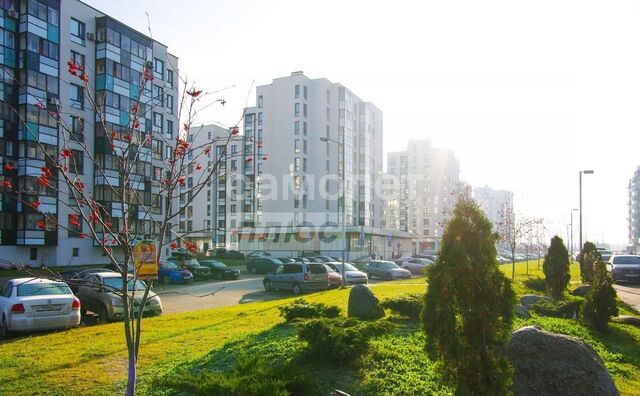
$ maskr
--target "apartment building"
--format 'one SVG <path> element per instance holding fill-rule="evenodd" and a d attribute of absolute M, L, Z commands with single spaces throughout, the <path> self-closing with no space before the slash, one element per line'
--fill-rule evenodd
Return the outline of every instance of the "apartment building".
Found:
<path fill-rule="evenodd" d="M 462 187 L 459 178 L 459 162 L 450 149 L 432 147 L 430 140 L 410 140 L 407 150 L 389 153 L 387 159 L 387 172 L 382 184 L 385 206 L 382 226 L 388 229 L 409 232 L 415 236 L 411 249 L 411 253 L 418 253 L 422 251 L 439 249 L 445 222 L 449 217 Z"/>
<path fill-rule="evenodd" d="M 501 222 L 504 214 L 508 206 L 513 205 L 513 192 L 509 191 L 494 189 L 488 186 L 478 187 L 473 188 L 473 197 L 493 225 L 494 229 L 496 229 L 497 224 Z"/>
<path fill-rule="evenodd" d="M 628 197 L 628 239 L 629 237 L 628 251 L 637 254 L 640 252 L 640 167 L 638 167 L 631 178 L 628 185 L 629 194 Z"/>
<path fill-rule="evenodd" d="M 165 144 L 178 133 L 177 104 L 178 59 L 169 53 L 166 46 L 78 0 L 0 0 L 1 57 L 2 97 L 3 111 L 0 132 L 0 162 L 13 164 L 13 170 L 3 169 L 1 178 L 14 180 L 24 201 L 41 201 L 40 210 L 55 215 L 59 224 L 67 224 L 73 201 L 67 198 L 67 186 L 56 181 L 60 190 L 39 186 L 36 180 L 45 161 L 38 142 L 55 157 L 61 148 L 61 128 L 49 112 L 54 111 L 62 115 L 63 121 L 70 126 L 72 140 L 68 145 L 77 161 L 77 172 L 95 199 L 102 203 L 114 218 L 114 229 L 125 212 L 145 237 L 153 237 L 158 231 L 153 218 L 159 217 L 164 209 L 162 201 L 158 199 L 164 159 L 170 156 L 173 148 Z M 78 238 L 80 234 L 88 231 L 88 224 L 81 224 L 70 231 L 53 227 L 49 230 L 41 230 L 36 225 L 45 217 L 4 191 L 0 192 L 0 255 L 31 265 L 70 265 L 107 263 L 107 259 L 91 239 Z M 141 132 L 152 137 L 148 145 L 140 148 L 138 165 L 129 183 L 132 192 L 142 197 L 144 204 L 134 208 L 123 208 L 113 199 L 108 183 L 121 183 L 108 137 L 121 133 L 121 129 L 129 123 L 131 107 L 140 96 Z M 81 81 L 67 73 L 67 62 L 71 59 L 84 66 L 96 100 L 103 105 L 98 115 L 85 94 Z M 83 152 L 81 142 L 93 150 L 92 155 L 105 173 L 94 172 L 94 165 Z M 154 80 L 140 93 L 143 68 L 153 72 Z M 44 109 L 37 106 L 38 101 L 47 105 Z M 151 208 L 153 202 L 161 202 Z M 19 117 L 12 108 L 18 109 Z"/>

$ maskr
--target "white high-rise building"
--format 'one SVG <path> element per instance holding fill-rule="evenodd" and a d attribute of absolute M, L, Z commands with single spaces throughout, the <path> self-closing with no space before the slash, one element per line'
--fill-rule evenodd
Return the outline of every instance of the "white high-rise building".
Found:
<path fill-rule="evenodd" d="M 502 220 L 503 214 L 508 206 L 513 204 L 513 191 L 497 190 L 487 186 L 483 187 L 475 187 L 473 190 L 473 197 L 476 201 L 487 217 L 492 223 L 495 229 L 498 223 Z"/>
<path fill-rule="evenodd" d="M 413 254 L 426 250 L 438 250 L 440 245 L 444 224 L 457 200 L 460 188 L 459 177 L 459 164 L 451 149 L 432 147 L 429 140 L 410 140 L 406 151 L 388 153 L 387 161 L 387 176 L 384 185 L 386 193 L 383 228 L 413 233 L 415 238 L 412 248 Z"/>

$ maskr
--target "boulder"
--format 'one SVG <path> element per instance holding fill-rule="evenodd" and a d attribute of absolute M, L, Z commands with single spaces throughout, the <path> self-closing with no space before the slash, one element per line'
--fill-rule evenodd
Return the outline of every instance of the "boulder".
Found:
<path fill-rule="evenodd" d="M 530 318 L 531 316 L 528 309 L 522 305 L 516 305 L 515 308 L 515 312 L 517 317 L 524 318 Z"/>
<path fill-rule="evenodd" d="M 619 395 L 614 382 L 602 361 L 592 347 L 580 340 L 567 336 L 545 331 L 536 326 L 528 326 L 514 331 L 507 348 L 507 354 L 514 370 L 514 390 L 516 395 L 563 395 L 568 394 L 597 396 L 598 395 Z"/>
<path fill-rule="evenodd" d="M 383 318 L 385 314 L 383 309 L 380 305 L 379 300 L 368 286 L 364 285 L 357 285 L 351 288 L 348 303 L 348 316 L 368 320 Z"/>
<path fill-rule="evenodd" d="M 621 316 L 614 317 L 610 320 L 613 322 L 618 323 L 628 324 L 632 325 L 636 327 L 640 327 L 640 318 L 638 317 L 627 315 L 619 315 Z"/>
<path fill-rule="evenodd" d="M 571 291 L 572 296 L 573 295 L 576 296 L 585 297 L 587 293 L 591 290 L 592 286 L 590 285 L 582 285 Z"/>
<path fill-rule="evenodd" d="M 521 297 L 521 303 L 524 307 L 528 309 L 533 305 L 544 300 L 552 303 L 554 300 L 551 298 L 547 296 L 538 295 L 530 294 L 526 294 Z"/>

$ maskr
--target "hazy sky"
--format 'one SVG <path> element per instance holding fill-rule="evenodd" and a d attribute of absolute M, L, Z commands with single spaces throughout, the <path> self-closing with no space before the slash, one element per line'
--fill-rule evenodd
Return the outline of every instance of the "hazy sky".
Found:
<path fill-rule="evenodd" d="M 578 208 L 578 169 L 594 169 L 596 174 L 584 176 L 583 202 L 585 239 L 618 244 L 627 244 L 628 180 L 640 162 L 638 152 L 640 121 L 640 2 L 628 1 L 391 1 L 304 1 L 86 0 L 91 5 L 148 35 L 145 11 L 149 13 L 154 38 L 169 46 L 170 51 L 179 57 L 181 72 L 209 92 L 234 85 L 222 94 L 229 103 L 223 108 L 213 108 L 201 121 L 231 125 L 237 123 L 253 80 L 258 86 L 301 69 L 311 78 L 325 77 L 344 84 L 362 98 L 373 102 L 384 111 L 385 152 L 405 149 L 410 138 L 429 138 L 435 146 L 450 146 L 461 161 L 461 178 L 474 186 L 487 185 L 516 192 L 516 209 L 523 214 L 543 217 L 564 239 L 572 206 Z M 574 235 L 577 242 L 577 215 Z"/>

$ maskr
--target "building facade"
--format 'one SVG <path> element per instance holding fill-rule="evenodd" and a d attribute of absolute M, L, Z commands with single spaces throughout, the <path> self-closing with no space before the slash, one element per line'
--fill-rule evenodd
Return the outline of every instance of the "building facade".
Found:
<path fill-rule="evenodd" d="M 115 230 L 125 210 L 116 203 L 108 186 L 120 183 L 114 158 L 120 147 L 112 149 L 110 139 L 124 146 L 122 131 L 130 121 L 131 107 L 140 99 L 141 133 L 152 138 L 139 151 L 139 160 L 129 183 L 132 194 L 137 194 L 144 203 L 137 208 L 126 208 L 132 223 L 146 238 L 158 234 L 153 218 L 160 216 L 163 210 L 162 203 L 149 210 L 153 202 L 159 202 L 163 162 L 173 150 L 169 143 L 178 132 L 177 105 L 178 59 L 167 52 L 167 47 L 77 0 L 0 0 L 0 27 L 4 38 L 1 48 L 3 111 L 0 131 L 0 156 L 3 164 L 12 164 L 12 171 L 3 170 L 2 178 L 15 180 L 20 200 L 3 190 L 0 195 L 2 210 L 0 214 L 0 250 L 4 256 L 29 265 L 70 265 L 107 263 L 108 259 L 94 241 L 77 237 L 82 233 L 88 233 L 88 225 L 83 223 L 69 231 L 58 227 L 42 230 L 35 225 L 46 218 L 34 209 L 19 202 L 37 200 L 41 203 L 40 210 L 56 217 L 58 223 L 67 225 L 73 200 L 68 198 L 68 188 L 54 176 L 54 188 L 40 186 L 37 182 L 41 167 L 46 165 L 42 148 L 55 159 L 60 151 L 60 145 L 67 140 L 77 162 L 76 172 L 91 195 L 106 208 L 114 219 L 113 226 Z M 69 59 L 84 67 L 90 86 L 89 93 L 85 92 L 82 81 L 70 75 L 66 68 Z M 155 77 L 141 93 L 142 73 L 145 68 Z M 84 144 L 103 172 L 96 172 L 84 149 Z M 68 126 L 69 132 L 65 132 L 51 113 L 60 114 L 60 122 Z M 69 133 L 71 140 L 62 138 L 62 133 Z M 91 105 L 91 97 L 99 106 Z"/>
<path fill-rule="evenodd" d="M 483 211 L 486 216 L 491 222 L 495 230 L 497 226 L 502 220 L 503 215 L 509 206 L 513 208 L 513 191 L 497 190 L 487 186 L 483 187 L 477 187 L 473 188 L 473 197 Z"/>
<path fill-rule="evenodd" d="M 631 178 L 628 185 L 629 194 L 628 199 L 629 212 L 628 215 L 628 236 L 629 240 L 628 247 L 628 251 L 637 254 L 640 252 L 640 168 L 639 166 Z"/>
<path fill-rule="evenodd" d="M 410 253 L 419 253 L 426 250 L 439 250 L 444 225 L 457 201 L 461 186 L 459 178 L 459 164 L 451 149 L 432 147 L 429 140 L 410 140 L 406 151 L 388 153 L 387 161 L 387 172 L 383 184 L 384 205 L 383 228 L 413 233 L 415 237 Z"/>

